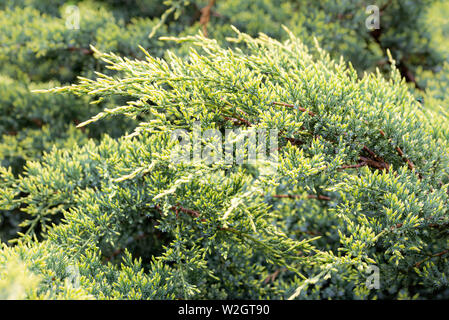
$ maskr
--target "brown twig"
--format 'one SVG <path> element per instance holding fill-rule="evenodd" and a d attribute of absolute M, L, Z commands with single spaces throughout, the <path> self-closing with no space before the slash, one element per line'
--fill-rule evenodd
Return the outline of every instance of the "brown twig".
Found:
<path fill-rule="evenodd" d="M 406 157 L 402 149 L 398 146 L 395 147 L 395 148 L 399 155 L 407 164 L 409 168 L 409 169 L 413 171 L 415 168 L 415 166 L 411 160 Z M 387 140 L 391 143 L 393 143 L 391 138 L 387 138 L 386 135 L 384 131 L 380 129 L 379 130 L 379 131 L 382 136 L 383 137 L 389 139 Z M 417 173 L 418 177 L 421 179 L 422 179 L 422 175 L 419 173 Z"/>
<path fill-rule="evenodd" d="M 207 37 L 207 26 L 210 20 L 211 12 L 212 8 L 214 5 L 216 1 L 217 0 L 210 0 L 208 4 L 202 9 L 201 10 L 200 25 L 202 26 L 202 30 L 205 37 Z"/>
<path fill-rule="evenodd" d="M 321 195 L 308 195 L 308 198 L 311 199 L 315 199 L 327 201 L 331 201 L 331 198 L 327 196 Z"/>
<path fill-rule="evenodd" d="M 224 119 L 230 121 L 234 122 L 235 125 L 241 125 L 243 124 L 249 127 L 253 126 L 252 125 L 252 123 L 245 119 L 240 117 L 229 117 L 225 116 Z"/>
<path fill-rule="evenodd" d="M 341 168 L 343 169 L 350 168 L 357 168 L 365 165 L 382 170 L 389 170 L 389 164 L 384 161 L 384 159 L 378 156 L 370 149 L 364 145 L 363 148 L 371 157 L 372 159 L 367 158 L 363 157 L 360 157 L 361 163 L 356 165 L 347 165 Z M 291 108 L 296 108 L 301 111 L 306 112 L 311 116 L 315 116 L 316 114 L 302 107 L 282 102 L 273 102 L 274 105 L 279 105 Z M 396 146 L 395 149 L 398 153 L 401 158 L 406 162 L 410 170 L 414 170 L 415 166 L 411 160 L 405 157 L 405 154 L 399 146 Z M 393 143 L 391 138 L 387 138 L 385 133 L 382 129 L 379 129 L 379 133 L 391 143 Z M 421 173 L 417 173 L 418 177 L 422 179 Z M 367 125 L 370 124 L 366 121 L 362 121 Z M 289 139 L 294 139 L 292 138 L 286 138 Z"/>
<path fill-rule="evenodd" d="M 197 211 L 185 208 L 178 205 L 176 206 L 172 206 L 170 209 L 174 211 L 180 211 L 184 213 L 188 214 L 193 217 L 197 218 L 200 217 L 200 213 Z"/>
<path fill-rule="evenodd" d="M 315 199 L 327 201 L 331 201 L 331 198 L 327 196 L 321 195 L 316 195 L 310 194 L 306 196 L 310 199 Z M 302 196 L 300 195 L 292 195 L 289 194 L 285 195 L 274 195 L 271 197 L 276 198 L 286 198 L 295 199 L 302 198 Z"/>
<path fill-rule="evenodd" d="M 291 108 L 295 108 L 303 112 L 307 112 L 310 116 L 315 116 L 316 114 L 311 111 L 308 110 L 302 107 L 282 102 L 272 102 L 272 104 L 277 105 L 283 106 Z"/>
<path fill-rule="evenodd" d="M 366 165 L 372 168 L 378 169 L 381 170 L 386 170 L 387 173 L 389 169 L 389 165 L 386 162 L 382 161 L 378 161 L 374 160 L 364 157 L 360 156 L 360 160 L 365 163 L 366 163 Z"/>
<path fill-rule="evenodd" d="M 111 260 L 115 257 L 123 252 L 125 248 L 119 248 L 112 252 L 112 253 L 110 256 L 105 258 L 106 261 L 110 261 Z M 133 240 L 134 241 L 141 240 L 146 238 L 150 235 L 149 234 L 143 233 L 136 235 L 132 238 Z"/>
<path fill-rule="evenodd" d="M 423 90 L 419 85 L 415 77 L 411 71 L 407 66 L 404 58 L 401 58 L 398 65 L 398 69 L 402 77 L 406 79 L 407 83 L 408 82 L 414 83 L 415 87 L 420 90 Z M 378 45 L 380 49 L 381 49 L 385 56 L 387 56 L 386 52 L 386 48 L 382 46 L 382 43 L 380 39 L 382 34 L 382 28 L 372 30 L 369 34 Z M 392 4 L 392 0 L 388 0 L 380 9 L 380 14 L 381 14 Z M 392 63 L 389 61 L 387 61 L 388 64 Z"/>
<path fill-rule="evenodd" d="M 43 122 L 41 119 L 37 118 L 33 118 L 30 120 L 40 128 L 42 127 L 44 123 Z"/>
<path fill-rule="evenodd" d="M 291 143 L 291 144 L 296 146 L 303 145 L 304 143 L 303 141 L 296 138 L 290 137 L 286 137 L 285 139 Z"/>
<path fill-rule="evenodd" d="M 426 258 L 414 264 L 415 269 L 416 268 L 419 268 L 421 264 L 432 258 L 436 257 L 440 257 L 448 253 L 449 251 L 448 249 L 446 249 L 442 251 L 435 254 L 433 254 Z"/>

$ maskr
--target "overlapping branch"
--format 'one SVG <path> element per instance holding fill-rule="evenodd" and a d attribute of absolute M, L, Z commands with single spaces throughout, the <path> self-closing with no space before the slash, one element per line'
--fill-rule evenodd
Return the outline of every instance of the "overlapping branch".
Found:
<path fill-rule="evenodd" d="M 358 164 L 352 165 L 346 165 L 341 167 L 340 169 L 357 168 L 364 166 L 368 166 L 376 169 L 388 171 L 390 166 L 383 158 L 379 156 L 373 151 L 364 145 L 362 149 L 368 153 L 369 157 L 360 156 Z M 394 147 L 398 154 L 404 162 L 406 162 L 410 170 L 414 171 L 415 166 L 411 160 L 406 157 L 404 151 L 398 146 Z M 313 117 L 317 115 L 316 114 L 302 107 L 282 102 L 273 102 L 274 105 L 280 105 L 286 107 L 293 108 L 306 113 Z M 378 129 L 381 136 L 385 138 L 392 144 L 393 144 L 392 138 L 387 138 L 385 133 L 382 129 Z M 422 179 L 421 173 L 417 173 L 418 177 Z M 369 122 L 364 121 L 365 125 Z"/>

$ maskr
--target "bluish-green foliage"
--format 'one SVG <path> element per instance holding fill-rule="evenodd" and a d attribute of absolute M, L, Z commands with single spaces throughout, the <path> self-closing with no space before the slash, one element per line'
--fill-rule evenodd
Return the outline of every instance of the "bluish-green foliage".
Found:
<path fill-rule="evenodd" d="M 369 32 L 365 27 L 365 5 L 364 1 L 175 1 L 134 0 L 130 1 L 49 1 L 25 0 L 1 2 L 0 9 L 0 232 L 0 298 L 43 299 L 372 299 L 449 298 L 447 271 L 449 251 L 448 237 L 449 130 L 447 114 L 448 56 L 444 41 L 447 27 L 443 22 L 437 29 L 432 18 L 443 17 L 448 5 L 440 1 L 393 0 L 381 2 L 381 30 Z M 176 162 L 174 156 L 181 150 L 179 141 L 170 138 L 175 129 L 184 129 L 193 141 L 196 127 L 224 132 L 228 129 L 236 129 L 236 142 L 252 129 L 277 129 L 278 148 L 274 162 L 240 163 L 221 161 Z M 65 7 L 76 3 L 81 14 L 80 30 L 69 30 L 65 24 Z M 366 286 L 372 266 L 379 269 L 380 288 Z M 203 135 L 196 146 L 213 149 L 218 140 Z"/>

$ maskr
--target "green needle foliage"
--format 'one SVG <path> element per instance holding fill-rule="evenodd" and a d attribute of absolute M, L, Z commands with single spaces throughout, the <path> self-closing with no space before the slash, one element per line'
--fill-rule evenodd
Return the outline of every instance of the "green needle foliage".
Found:
<path fill-rule="evenodd" d="M 200 35 L 166 39 L 190 45 L 188 56 L 168 52 L 163 60 L 144 51 L 145 59 L 131 59 L 93 49 L 114 73 L 97 75 L 96 79 L 80 78 L 78 84 L 49 90 L 50 94 L 67 93 L 96 99 L 119 95 L 128 98 L 127 104 L 103 111 L 80 126 L 120 115 L 137 119 L 143 117 L 132 134 L 115 139 L 106 136 L 97 144 L 92 141 L 69 149 L 54 149 L 44 155 L 41 161 L 27 161 L 23 175 L 17 177 L 7 168 L 1 170 L 1 208 L 25 212 L 30 218 L 22 223 L 26 231 L 13 247 L 4 246 L 0 254 L 0 263 L 7 271 L 16 262 L 35 283 L 21 287 L 24 279 L 11 273 L 0 284 L 0 293 L 28 298 L 173 299 L 231 299 L 239 298 L 284 299 L 449 298 L 447 272 L 449 249 L 447 226 L 449 149 L 447 123 L 434 113 L 421 108 L 390 57 L 391 73 L 387 79 L 379 72 L 358 77 L 356 69 L 342 60 L 336 61 L 318 46 L 311 50 L 287 29 L 288 41 L 279 41 L 263 34 L 256 38 L 235 30 L 237 37 L 226 40 L 236 48 L 223 47 L 218 41 Z M 202 158 L 184 162 L 172 161 L 180 149 L 180 141 L 171 138 L 175 129 L 187 129 L 188 138 L 193 139 L 195 125 L 203 130 L 241 129 L 234 135 L 237 141 L 250 129 L 278 129 L 277 161 L 240 164 L 221 160 L 209 163 Z M 379 268 L 379 289 L 371 289 L 366 285 L 371 266 Z M 197 144 L 204 149 L 218 141 L 204 134 Z M 11 291 L 12 286 L 10 282 L 22 290 Z"/>
<path fill-rule="evenodd" d="M 1 97 L 0 111 L 3 119 L 0 124 L 0 161 L 3 166 L 13 166 L 15 175 L 22 170 L 24 161 L 28 159 L 39 159 L 43 152 L 51 150 L 51 143 L 68 146 L 73 142 L 84 143 L 84 137 L 99 139 L 104 132 L 116 137 L 133 130 L 134 123 L 117 118 L 113 123 L 104 123 L 91 127 L 85 132 L 74 133 L 73 126 L 106 108 L 122 104 L 127 99 L 114 97 L 97 105 L 87 105 L 84 99 L 39 98 L 28 92 L 34 88 L 59 86 L 74 82 L 77 76 L 94 77 L 96 72 L 108 74 L 105 64 L 96 59 L 89 45 L 94 45 L 97 49 L 133 58 L 144 58 L 139 45 L 149 51 L 153 56 L 162 57 L 166 49 L 172 48 L 181 55 L 189 54 L 185 46 L 175 48 L 171 45 L 157 40 L 160 36 L 196 34 L 198 27 L 225 46 L 233 46 L 225 40 L 227 36 L 232 36 L 231 24 L 253 36 L 263 32 L 276 39 L 285 40 L 287 36 L 282 31 L 281 24 L 285 25 L 308 46 L 313 48 L 316 41 L 337 60 L 342 56 L 354 66 L 360 77 L 366 71 L 375 71 L 376 67 L 388 75 L 387 48 L 391 51 L 401 73 L 408 81 L 426 87 L 426 77 L 415 79 L 423 72 L 437 73 L 447 57 L 444 44 L 445 28 L 436 31 L 435 22 L 445 19 L 445 3 L 436 0 L 416 1 L 406 0 L 380 1 L 381 29 L 372 31 L 366 30 L 365 21 L 368 17 L 365 1 L 351 1 L 345 2 L 305 0 L 295 1 L 262 0 L 254 1 L 200 1 L 119 0 L 95 1 L 4 0 L 0 5 L 0 72 L 3 88 L 7 93 Z M 80 17 L 79 30 L 69 29 L 66 24 L 69 5 L 77 5 Z M 33 117 L 19 126 L 19 118 Z M 43 99 L 49 100 L 45 105 L 41 103 Z"/>
<path fill-rule="evenodd" d="M 447 45 L 449 3 L 439 0 L 378 0 L 381 29 L 369 31 L 364 25 L 368 15 L 365 1 L 191 0 L 117 0 L 97 1 L 3 0 L 0 9 L 0 299 L 448 299 L 448 163 L 449 49 Z M 245 139 L 252 130 L 275 130 L 277 143 L 269 160 L 239 164 L 238 157 L 250 158 L 251 141 Z M 230 140 L 245 147 L 232 153 L 232 161 L 223 157 L 224 137 L 229 129 L 235 130 Z M 66 27 L 67 8 L 76 4 L 80 14 L 79 30 Z M 380 286 L 370 287 L 373 269 Z M 173 140 L 173 133 L 184 129 L 184 135 Z M 197 157 L 198 149 L 214 159 Z M 218 136 L 196 133 L 212 129 Z M 175 161 L 188 153 L 192 161 Z M 192 149 L 182 144 L 186 141 L 194 142 Z"/>

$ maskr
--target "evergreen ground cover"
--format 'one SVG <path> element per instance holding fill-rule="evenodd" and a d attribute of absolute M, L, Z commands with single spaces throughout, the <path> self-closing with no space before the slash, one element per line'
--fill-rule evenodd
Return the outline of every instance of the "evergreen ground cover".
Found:
<path fill-rule="evenodd" d="M 449 4 L 444 1 L 387 0 L 375 4 L 380 17 L 378 29 L 367 29 L 370 16 L 365 1 L 260 0 L 200 1 L 69 1 L 5 0 L 0 3 L 0 299 L 448 299 L 448 276 L 449 127 L 448 122 Z"/>

